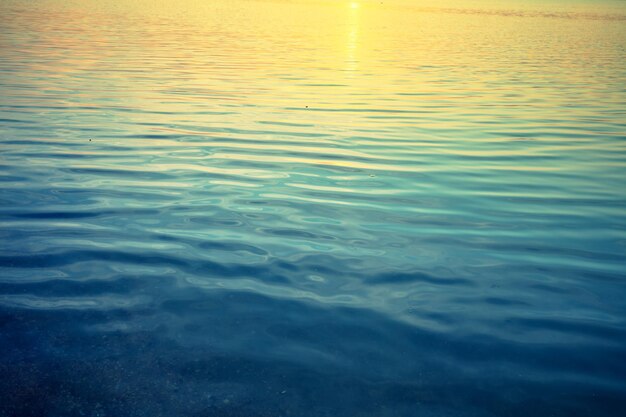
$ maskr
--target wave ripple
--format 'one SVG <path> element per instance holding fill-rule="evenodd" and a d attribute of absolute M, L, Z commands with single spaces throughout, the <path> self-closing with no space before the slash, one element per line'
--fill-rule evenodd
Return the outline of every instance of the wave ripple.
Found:
<path fill-rule="evenodd" d="M 165 3 L 51 0 L 34 4 L 9 0 L 0 2 L 0 368 L 0 417 L 52 416 L 205 417 L 617 416 L 626 406 L 626 210 L 626 172 L 623 5 L 612 3 L 508 2 L 506 9 L 485 1 L 428 6 L 412 2 L 271 2 L 262 0 Z"/>

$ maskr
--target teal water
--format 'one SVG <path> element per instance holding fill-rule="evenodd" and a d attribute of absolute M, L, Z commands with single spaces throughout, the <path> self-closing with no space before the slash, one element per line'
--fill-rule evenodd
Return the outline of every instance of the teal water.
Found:
<path fill-rule="evenodd" d="M 146 2 L 2 1 L 0 11 L 0 416 L 237 416 L 618 416 L 626 405 L 626 185 L 625 7 L 619 2 L 455 2 L 435 6 L 422 2 L 281 2 L 236 0 L 209 2 Z"/>

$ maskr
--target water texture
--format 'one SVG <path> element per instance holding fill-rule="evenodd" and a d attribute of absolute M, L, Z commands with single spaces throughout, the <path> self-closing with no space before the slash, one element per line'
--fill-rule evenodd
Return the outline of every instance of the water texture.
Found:
<path fill-rule="evenodd" d="M 618 416 L 626 408 L 626 9 L 623 2 L 355 1 L 17 1 L 0 1 L 0 416 L 382 417 L 447 416 Z"/>

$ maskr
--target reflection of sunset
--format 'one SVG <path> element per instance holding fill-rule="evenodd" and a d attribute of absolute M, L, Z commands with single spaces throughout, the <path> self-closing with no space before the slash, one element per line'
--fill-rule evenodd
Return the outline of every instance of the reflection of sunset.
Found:
<path fill-rule="evenodd" d="M 358 61 L 359 57 L 357 56 L 359 39 L 359 4 L 355 2 L 350 3 L 351 9 L 348 17 L 347 24 L 348 29 L 347 44 L 346 71 L 355 71 L 358 67 Z"/>
<path fill-rule="evenodd" d="M 107 14 L 106 2 L 88 10 L 79 2 L 64 3 L 64 15 L 71 31 L 59 31 L 50 26 L 27 23 L 38 30 L 38 44 L 47 46 L 44 53 L 49 60 L 24 60 L 31 70 L 51 73 L 38 81 L 51 93 L 66 94 L 60 105 L 68 106 L 80 99 L 84 113 L 105 103 L 112 108 L 126 108 L 130 111 L 112 114 L 128 123 L 153 123 L 151 129 L 217 137 L 228 126 L 236 126 L 239 131 L 253 131 L 268 118 L 265 111 L 271 109 L 295 125 L 316 126 L 331 136 L 418 122 L 425 129 L 435 129 L 455 111 L 457 122 L 467 116 L 475 127 L 495 117 L 506 117 L 509 110 L 524 112 L 527 120 L 538 125 L 542 117 L 540 96 L 547 92 L 532 87 L 539 84 L 549 90 L 556 80 L 595 82 L 589 60 L 600 61 L 612 58 L 606 55 L 594 57 L 586 38 L 600 42 L 611 33 L 604 19 L 585 19 L 587 30 L 584 40 L 573 19 L 500 16 L 501 9 L 436 9 L 419 2 L 319 2 L 284 2 L 274 6 L 268 1 L 259 9 L 256 2 L 218 3 L 183 2 L 186 6 L 172 9 L 168 2 L 155 2 L 146 7 L 118 2 L 115 15 Z M 219 129 L 212 125 L 160 126 L 161 113 L 170 113 L 173 105 L 183 121 L 200 109 L 210 118 L 219 118 Z M 561 56 L 558 67 L 548 57 L 558 53 L 563 44 L 552 33 L 557 29 L 561 37 L 570 39 L 567 56 Z M 243 105 L 253 107 L 242 117 L 235 109 Z M 492 93 L 491 106 L 485 106 L 484 90 Z M 22 102 L 35 92 L 26 91 L 15 99 Z M 48 85 L 49 78 L 68 81 Z M 234 7 L 237 12 L 235 17 L 226 11 Z M 346 114 L 334 110 L 350 109 Z M 104 82 L 93 82 L 104 76 Z"/>

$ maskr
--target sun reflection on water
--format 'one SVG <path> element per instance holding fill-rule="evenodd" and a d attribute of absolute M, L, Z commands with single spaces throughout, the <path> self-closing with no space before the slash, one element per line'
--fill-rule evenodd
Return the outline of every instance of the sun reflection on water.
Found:
<path fill-rule="evenodd" d="M 359 20 L 360 17 L 359 2 L 351 2 L 347 22 L 348 31 L 347 29 L 346 56 L 346 65 L 345 70 L 348 72 L 352 72 L 358 70 L 358 56 L 357 56 L 359 41 Z"/>

